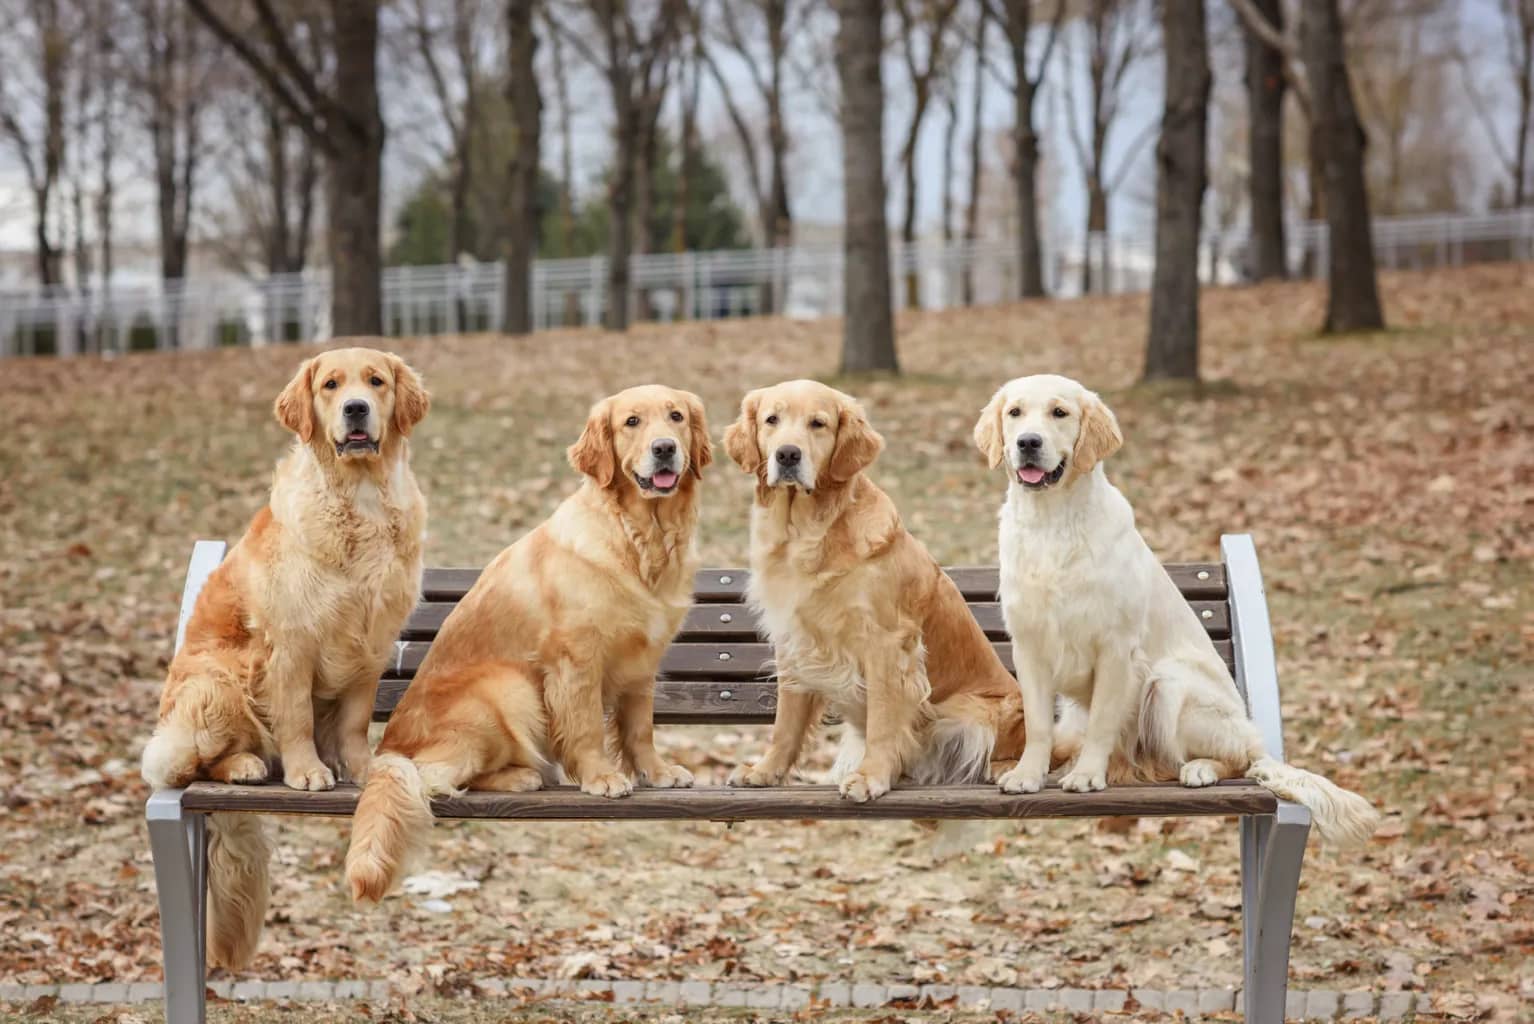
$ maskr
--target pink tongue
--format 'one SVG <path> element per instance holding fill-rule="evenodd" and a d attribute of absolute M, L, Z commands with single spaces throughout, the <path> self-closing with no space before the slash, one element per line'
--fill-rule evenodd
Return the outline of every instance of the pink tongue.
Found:
<path fill-rule="evenodd" d="M 368 437 L 366 433 L 361 431 L 352 431 L 347 436 L 347 440 L 368 440 Z"/>
<path fill-rule="evenodd" d="M 652 483 L 657 487 L 663 489 L 668 489 L 672 487 L 676 484 L 678 477 L 676 473 L 668 470 L 655 473 L 652 479 Z"/>
<path fill-rule="evenodd" d="M 1042 481 L 1047 475 L 1043 469 L 1035 466 L 1028 466 L 1018 469 L 1018 476 L 1021 481 L 1028 484 L 1036 484 Z"/>

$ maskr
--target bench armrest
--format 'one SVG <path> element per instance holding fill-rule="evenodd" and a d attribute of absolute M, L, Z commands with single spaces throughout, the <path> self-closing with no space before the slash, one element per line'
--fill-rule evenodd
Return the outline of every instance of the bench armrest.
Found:
<path fill-rule="evenodd" d="M 1235 679 L 1247 702 L 1250 717 L 1257 726 L 1270 756 L 1283 760 L 1283 739 L 1280 701 L 1271 623 L 1259 564 L 1251 534 L 1222 535 L 1221 550 L 1227 577 L 1235 667 Z"/>

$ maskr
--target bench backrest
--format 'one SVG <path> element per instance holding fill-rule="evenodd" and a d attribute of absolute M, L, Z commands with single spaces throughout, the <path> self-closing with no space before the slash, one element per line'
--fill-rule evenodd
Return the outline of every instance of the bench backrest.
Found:
<path fill-rule="evenodd" d="M 772 722 L 776 703 L 776 679 L 771 665 L 772 649 L 757 631 L 753 614 L 743 600 L 748 574 L 740 569 L 704 569 L 695 578 L 695 601 L 677 638 L 664 656 L 656 686 L 655 721 L 673 724 L 740 724 Z M 402 632 L 395 662 L 382 678 L 375 707 L 374 720 L 386 720 L 404 692 L 445 618 L 478 577 L 478 569 L 438 568 L 424 571 L 423 598 Z M 1228 667 L 1234 664 L 1226 574 L 1222 564 L 1166 564 L 1166 570 L 1200 618 Z M 963 594 L 972 612 L 1010 672 L 1013 660 L 997 596 L 1000 575 L 995 567 L 964 567 L 946 569 Z"/>

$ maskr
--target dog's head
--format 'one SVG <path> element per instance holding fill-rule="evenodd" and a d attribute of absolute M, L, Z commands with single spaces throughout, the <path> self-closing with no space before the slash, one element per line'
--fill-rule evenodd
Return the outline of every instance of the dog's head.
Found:
<path fill-rule="evenodd" d="M 796 380 L 752 391 L 743 398 L 739 417 L 726 431 L 724 441 L 727 453 L 742 469 L 756 474 L 761 485 L 768 487 L 796 487 L 806 492 L 843 484 L 870 465 L 882 449 L 884 440 L 870 425 L 860 405 L 852 397 L 816 381 Z"/>
<path fill-rule="evenodd" d="M 277 420 L 307 443 L 344 461 L 373 459 L 394 439 L 407 437 L 428 411 L 431 400 L 418 375 L 396 355 L 368 348 L 345 348 L 322 353 L 304 361 L 276 401 L 274 410 Z"/>
<path fill-rule="evenodd" d="M 974 441 L 993 469 L 1006 462 L 1011 480 L 1026 490 L 1041 491 L 1090 473 L 1094 466 L 1117 451 L 1124 441 L 1115 416 L 1097 395 L 1073 379 L 1053 375 L 1038 375 L 1013 379 L 998 390 L 982 412 L 974 430 Z"/>
<path fill-rule="evenodd" d="M 657 385 L 633 387 L 594 404 L 581 436 L 567 451 L 572 466 L 605 488 L 634 486 L 644 498 L 663 498 L 676 492 L 685 477 L 699 478 L 713 457 L 702 400 L 692 393 Z"/>

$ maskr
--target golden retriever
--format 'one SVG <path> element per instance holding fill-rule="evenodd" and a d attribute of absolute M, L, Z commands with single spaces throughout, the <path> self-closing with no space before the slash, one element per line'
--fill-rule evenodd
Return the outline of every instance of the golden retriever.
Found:
<path fill-rule="evenodd" d="M 398 356 L 370 349 L 350 348 L 322 353 L 304 362 L 275 403 L 276 418 L 298 438 L 276 469 L 269 503 L 202 588 L 163 689 L 158 724 L 142 755 L 142 776 L 154 788 L 181 787 L 198 778 L 247 784 L 265 781 L 277 760 L 285 783 L 302 791 L 330 789 L 338 776 L 360 779 L 369 767 L 368 731 L 378 680 L 419 593 L 426 505 L 409 466 L 408 436 L 428 411 L 429 397 L 416 374 Z M 269 847 L 255 816 L 214 815 L 210 824 L 208 952 L 213 963 L 239 968 L 253 957 L 267 900 Z"/>
<path fill-rule="evenodd" d="M 356 812 L 345 868 L 356 900 L 378 901 L 395 885 L 433 824 L 429 798 L 464 788 L 515 792 L 539 789 L 558 766 L 590 794 L 619 798 L 631 792 L 633 780 L 655 787 L 690 786 L 691 774 L 660 759 L 652 741 L 655 670 L 690 606 L 697 561 L 693 536 L 698 514 L 698 482 L 712 455 L 702 401 L 690 393 L 656 385 L 628 389 L 596 404 L 568 459 L 586 480 L 544 523 L 496 556 L 446 620 L 417 675 L 387 725 Z M 615 751 L 608 748 L 604 712 L 612 712 Z"/>
<path fill-rule="evenodd" d="M 1123 444 L 1117 419 L 1097 395 L 1068 377 L 1041 375 L 1016 379 L 1001 387 L 980 414 L 973 437 L 993 469 L 1005 463 L 1010 484 L 1000 515 L 1000 591 L 1028 724 L 1025 750 L 1018 765 L 998 781 L 1005 792 L 1037 792 L 1048 772 L 1056 694 L 1086 709 L 1085 733 L 1078 756 L 1059 784 L 1070 791 L 1102 790 L 1109 782 L 1110 760 L 1119 756 L 1145 776 L 1197 787 L 1244 774 L 1283 798 L 1309 807 L 1323 840 L 1345 843 L 1365 841 L 1377 824 L 1378 814 L 1364 798 L 1268 756 L 1234 681 L 1200 622 L 1137 530 L 1131 505 L 1106 477 L 1103 462 Z"/>
<path fill-rule="evenodd" d="M 729 778 L 730 785 L 777 786 L 797 761 L 810 731 L 828 707 L 848 723 L 835 773 L 843 796 L 858 803 L 879 797 L 903 777 L 918 783 L 981 781 L 1019 756 L 1025 735 L 1018 690 L 955 586 L 919 541 L 905 530 L 891 500 L 865 473 L 884 445 L 853 398 L 822 384 L 801 379 L 748 393 L 723 440 L 729 457 L 757 478 L 751 518 L 749 598 L 773 643 L 779 679 L 777 712 L 768 751 L 755 765 L 740 765 Z"/>

